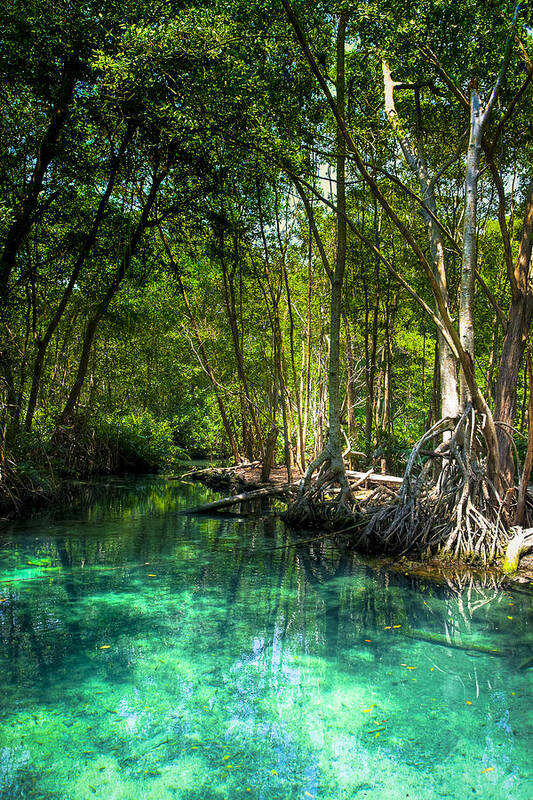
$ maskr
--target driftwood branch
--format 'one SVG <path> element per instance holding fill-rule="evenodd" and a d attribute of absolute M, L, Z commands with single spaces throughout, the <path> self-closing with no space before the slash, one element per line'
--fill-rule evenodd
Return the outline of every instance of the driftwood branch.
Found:
<path fill-rule="evenodd" d="M 182 480 L 189 477 L 193 477 L 195 478 L 212 474 L 217 472 L 222 475 L 242 469 L 258 467 L 261 465 L 261 461 L 255 461 L 251 462 L 241 462 L 235 465 L 221 468 L 220 470 L 215 467 L 210 467 L 202 469 L 195 469 L 180 475 L 171 476 L 167 479 L 171 480 Z"/>
<path fill-rule="evenodd" d="M 241 503 L 251 501 L 257 499 L 285 495 L 296 491 L 296 487 L 287 484 L 280 486 L 264 488 L 227 497 L 205 504 L 184 510 L 180 513 L 184 515 L 201 514 L 208 514 L 214 511 L 228 508 Z"/>
<path fill-rule="evenodd" d="M 346 470 L 346 474 L 348 478 L 356 480 L 356 484 L 352 484 L 352 489 L 360 485 L 367 480 L 369 484 L 380 484 L 400 486 L 404 478 L 390 475 L 385 475 L 378 473 L 373 473 L 373 469 L 365 473 L 350 470 Z"/>

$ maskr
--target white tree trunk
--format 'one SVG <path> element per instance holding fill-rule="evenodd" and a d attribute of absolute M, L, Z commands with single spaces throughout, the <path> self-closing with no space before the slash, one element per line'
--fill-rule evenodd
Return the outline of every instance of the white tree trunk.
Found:
<path fill-rule="evenodd" d="M 470 92 L 470 133 L 467 158 L 465 184 L 465 205 L 462 267 L 460 291 L 459 322 L 459 333 L 462 346 L 471 361 L 472 373 L 474 369 L 475 350 L 474 333 L 474 286 L 477 257 L 476 225 L 479 166 L 484 121 L 478 91 L 472 86 Z M 472 399 L 463 370 L 461 372 L 460 400 L 462 405 Z"/>
<path fill-rule="evenodd" d="M 394 97 L 394 89 L 395 83 L 392 79 L 389 66 L 384 59 L 382 63 L 384 80 L 385 108 L 388 120 L 397 136 L 406 162 L 419 183 L 422 198 L 427 209 L 422 210 L 430 245 L 433 271 L 444 301 L 448 303 L 447 283 L 443 240 L 441 230 L 436 222 L 437 208 L 434 186 L 429 177 L 425 158 L 423 140 L 419 134 L 416 151 L 403 128 L 395 108 Z M 457 361 L 456 357 L 440 332 L 438 332 L 440 385 L 441 389 L 441 415 L 455 417 L 459 410 L 458 382 L 457 377 Z M 438 304 L 436 300 L 436 307 L 438 313 Z"/>

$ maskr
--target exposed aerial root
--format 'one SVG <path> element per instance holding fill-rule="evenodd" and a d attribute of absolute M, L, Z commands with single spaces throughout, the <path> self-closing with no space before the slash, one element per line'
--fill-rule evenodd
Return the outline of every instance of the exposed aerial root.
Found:
<path fill-rule="evenodd" d="M 353 506 L 353 497 L 346 475 L 342 455 L 334 456 L 326 449 L 309 466 L 300 484 L 298 496 L 282 517 L 287 524 L 294 527 L 338 529 L 354 523 L 355 514 Z M 312 476 L 317 473 L 316 481 L 312 482 Z"/>
<path fill-rule="evenodd" d="M 502 517 L 503 502 L 487 474 L 486 447 L 478 415 L 469 403 L 459 419 L 446 418 L 439 421 L 422 437 L 412 450 L 405 472 L 402 487 L 396 500 L 373 510 L 368 507 L 369 521 L 356 543 L 358 549 L 403 555 L 448 554 L 455 559 L 488 564 L 503 554 L 511 536 Z M 449 437 L 430 450 L 431 441 L 440 438 L 446 431 Z"/>

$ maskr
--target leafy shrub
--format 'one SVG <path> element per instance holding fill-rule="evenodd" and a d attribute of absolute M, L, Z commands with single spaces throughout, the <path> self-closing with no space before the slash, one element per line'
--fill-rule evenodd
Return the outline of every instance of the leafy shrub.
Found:
<path fill-rule="evenodd" d="M 140 413 L 129 412 L 125 415 L 116 412 L 98 417 L 92 422 L 99 437 L 105 440 L 117 451 L 122 468 L 138 470 L 169 470 L 188 457 L 184 450 L 175 443 L 175 427 L 169 420 L 156 418 L 148 410 Z"/>

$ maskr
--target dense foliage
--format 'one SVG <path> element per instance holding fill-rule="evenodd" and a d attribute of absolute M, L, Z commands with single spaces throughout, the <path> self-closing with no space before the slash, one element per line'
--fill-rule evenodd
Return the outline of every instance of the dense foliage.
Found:
<path fill-rule="evenodd" d="M 479 174 L 476 223 L 475 379 L 490 407 L 501 405 L 502 352 L 520 294 L 532 304 L 528 261 L 524 286 L 513 284 L 513 272 L 527 228 L 531 189 L 531 11 L 500 0 L 480 4 L 465 0 L 334 2 L 327 3 L 223 0 L 216 4 L 182 0 L 84 3 L 12 0 L 0 12 L 1 113 L 0 122 L 0 465 L 4 482 L 43 481 L 45 476 L 129 469 L 171 469 L 183 456 L 261 459 L 269 432 L 279 429 L 277 458 L 304 467 L 327 441 L 331 281 L 339 246 L 339 151 L 344 123 L 358 148 L 346 151 L 346 252 L 340 327 L 341 423 L 352 465 L 400 470 L 414 441 L 439 417 L 444 400 L 438 363 L 443 346 L 432 318 L 421 306 L 435 307 L 430 283 L 405 232 L 410 233 L 427 259 L 432 259 L 431 220 L 437 218 L 444 246 L 447 301 L 452 321 L 460 315 L 470 86 L 486 100 L 501 74 L 498 98 L 485 129 Z M 512 416 L 520 455 L 526 450 L 528 384 L 521 332 Z M 338 100 L 338 20 L 345 24 L 345 111 L 339 124 L 304 47 Z M 420 182 L 405 156 L 408 139 L 433 184 L 434 212 L 428 224 Z M 395 118 L 384 107 L 384 64 L 394 79 Z M 302 37 L 290 22 L 290 12 L 296 15 Z"/>

